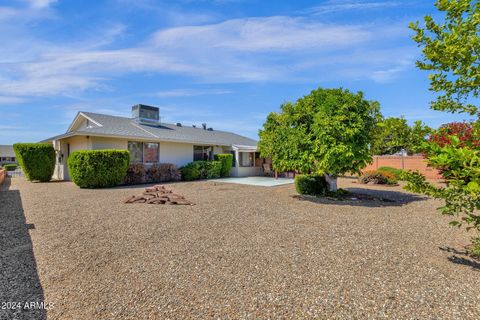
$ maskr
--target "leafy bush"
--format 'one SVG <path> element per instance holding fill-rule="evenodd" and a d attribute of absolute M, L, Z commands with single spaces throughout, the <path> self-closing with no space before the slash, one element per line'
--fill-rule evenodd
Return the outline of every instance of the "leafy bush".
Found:
<path fill-rule="evenodd" d="M 177 181 L 181 180 L 181 176 L 179 171 L 174 164 L 166 163 L 157 164 L 153 165 L 146 170 L 146 177 L 147 183 L 168 182 L 173 181 Z"/>
<path fill-rule="evenodd" d="M 395 168 L 385 166 L 377 169 L 377 172 L 386 173 L 392 174 L 395 178 L 397 181 L 400 180 L 401 174 L 404 172 L 402 171 L 404 170 Z"/>
<path fill-rule="evenodd" d="M 472 248 L 469 250 L 472 255 L 478 258 L 480 258 L 480 237 L 479 237 L 472 239 Z"/>
<path fill-rule="evenodd" d="M 221 162 L 221 171 L 220 173 L 221 177 L 226 177 L 230 175 L 230 172 L 233 165 L 233 155 L 231 154 L 218 154 L 216 155 L 215 156 L 215 160 Z"/>
<path fill-rule="evenodd" d="M 324 195 L 328 193 L 328 184 L 325 179 L 324 175 L 297 175 L 295 178 L 295 186 L 298 193 L 301 194 L 312 195 L 316 196 L 320 195 Z"/>
<path fill-rule="evenodd" d="M 182 174 L 182 179 L 186 181 L 191 181 L 200 179 L 200 166 L 197 160 L 196 162 L 192 162 L 188 164 L 181 168 L 180 167 L 181 176 Z"/>
<path fill-rule="evenodd" d="M 359 182 L 365 184 L 395 184 L 398 182 L 398 178 L 393 174 L 389 172 L 374 170 L 370 170 L 372 171 L 365 171 L 359 178 Z"/>
<path fill-rule="evenodd" d="M 55 165 L 55 151 L 52 145 L 48 143 L 17 143 L 13 145 L 14 151 L 20 165 L 26 177 L 30 181 L 36 181 L 45 182 L 50 181 L 54 171 Z"/>
<path fill-rule="evenodd" d="M 182 179 L 186 181 L 191 181 L 201 179 L 207 179 L 218 178 L 221 176 L 222 162 L 220 161 L 195 161 L 186 165 L 180 169 L 182 175 Z"/>
<path fill-rule="evenodd" d="M 130 164 L 128 167 L 126 175 L 124 180 L 124 184 L 129 185 L 143 184 L 146 183 L 146 170 L 143 164 Z"/>
<path fill-rule="evenodd" d="M 3 167 L 5 169 L 8 171 L 14 171 L 17 167 L 17 165 L 15 164 L 4 164 Z"/>
<path fill-rule="evenodd" d="M 166 163 L 162 163 L 160 164 L 156 164 L 147 167 L 142 164 L 133 164 L 129 165 L 124 181 L 124 184 L 129 185 L 142 184 L 163 182 L 178 181 L 181 179 L 180 171 L 176 167 L 174 164 Z"/>
<path fill-rule="evenodd" d="M 110 187 L 118 185 L 122 183 L 126 175 L 129 163 L 129 152 L 126 150 L 82 150 L 72 152 L 67 161 L 69 172 L 73 182 L 82 188 L 95 188 Z"/>
<path fill-rule="evenodd" d="M 207 179 L 211 179 L 218 178 L 221 176 L 222 166 L 222 162 L 220 161 L 203 161 L 202 165 L 204 170 L 200 171 L 202 172 L 202 177 L 204 177 Z"/>

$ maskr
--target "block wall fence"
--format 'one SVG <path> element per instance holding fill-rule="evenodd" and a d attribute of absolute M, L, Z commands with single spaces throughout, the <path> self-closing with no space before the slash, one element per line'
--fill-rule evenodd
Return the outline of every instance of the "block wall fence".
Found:
<path fill-rule="evenodd" d="M 416 171 L 417 170 L 421 173 L 426 176 L 427 179 L 442 179 L 442 178 L 438 171 L 435 169 L 428 167 L 425 158 L 422 156 L 374 156 L 372 164 L 368 165 L 363 171 L 375 170 L 381 167 L 386 166 L 395 168 L 399 169 Z"/>

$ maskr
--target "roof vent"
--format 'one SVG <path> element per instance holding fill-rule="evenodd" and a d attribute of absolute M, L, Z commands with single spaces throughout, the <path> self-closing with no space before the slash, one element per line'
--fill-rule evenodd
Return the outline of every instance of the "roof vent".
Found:
<path fill-rule="evenodd" d="M 206 123 L 202 123 L 202 126 L 204 130 L 207 130 L 207 124 Z"/>
<path fill-rule="evenodd" d="M 182 127 L 182 124 L 180 123 L 176 123 L 177 128 L 178 127 Z"/>
<path fill-rule="evenodd" d="M 213 128 L 208 128 L 207 131 L 213 131 Z"/>
<path fill-rule="evenodd" d="M 132 107 L 132 117 L 136 122 L 144 124 L 157 125 L 160 123 L 159 108 L 157 107 L 150 106 L 141 104 L 137 104 Z"/>
<path fill-rule="evenodd" d="M 196 128 L 196 125 L 192 125 L 193 128 Z"/>

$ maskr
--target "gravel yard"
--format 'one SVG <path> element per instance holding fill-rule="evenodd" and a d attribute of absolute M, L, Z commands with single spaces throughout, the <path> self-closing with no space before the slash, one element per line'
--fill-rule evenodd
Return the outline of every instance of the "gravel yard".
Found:
<path fill-rule="evenodd" d="M 391 199 L 395 202 L 297 199 L 293 184 L 270 188 L 218 183 L 206 181 L 169 184 L 170 188 L 197 204 L 193 206 L 130 204 L 121 203 L 126 197 L 140 193 L 145 186 L 92 190 L 79 189 L 70 182 L 30 183 L 20 178 L 12 178 L 0 193 L 0 303 L 37 301 L 54 304 L 51 309 L 0 310 L 0 318 L 51 319 L 136 319 L 215 318 L 346 318 L 480 319 L 480 263 L 462 253 L 470 238 L 465 232 L 448 226 L 449 218 L 440 216 L 435 209 L 441 203 L 407 194 L 398 187 L 381 187 L 361 186 L 343 178 L 338 186 Z"/>

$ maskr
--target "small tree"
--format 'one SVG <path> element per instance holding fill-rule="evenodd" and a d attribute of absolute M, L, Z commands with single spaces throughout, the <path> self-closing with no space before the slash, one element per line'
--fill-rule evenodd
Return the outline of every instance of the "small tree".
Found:
<path fill-rule="evenodd" d="M 382 120 L 378 124 L 372 144 L 372 153 L 376 155 L 394 154 L 408 147 L 410 135 L 410 129 L 405 118 L 399 118 L 391 117 Z"/>
<path fill-rule="evenodd" d="M 466 112 L 472 115 L 478 113 L 478 107 L 471 103 L 471 98 L 478 98 L 480 93 L 480 16 L 480 2 L 476 0 L 439 0 L 434 3 L 438 10 L 445 14 L 445 21 L 436 23 L 431 16 L 424 16 L 425 26 L 421 27 L 419 22 L 411 23 L 410 27 L 415 33 L 413 40 L 422 48 L 423 59 L 416 64 L 419 69 L 429 71 L 430 89 L 439 94 L 438 98 L 432 102 L 432 108 L 436 110 L 455 112 Z"/>
<path fill-rule="evenodd" d="M 319 88 L 293 103 L 286 103 L 281 106 L 280 113 L 271 113 L 259 134 L 259 150 L 262 157 L 271 157 L 273 169 L 277 171 L 295 170 L 301 173 L 312 173 L 324 175 L 329 185 L 329 191 L 337 192 L 337 176 L 348 172 L 357 173 L 371 161 L 370 145 L 376 124 L 380 116 L 378 103 L 365 100 L 361 92 L 355 94 L 343 89 L 323 89 Z"/>
<path fill-rule="evenodd" d="M 469 122 L 453 122 L 441 126 L 435 133 L 430 136 L 430 141 L 435 143 L 442 147 L 451 144 L 451 136 L 456 136 L 459 141 L 458 147 L 467 147 L 480 148 L 480 137 L 475 132 L 474 127 L 475 123 Z"/>
<path fill-rule="evenodd" d="M 409 141 L 407 149 L 406 149 L 409 154 L 413 154 L 418 153 L 423 151 L 422 147 L 427 140 L 429 136 L 433 131 L 430 127 L 424 124 L 418 119 L 410 129 Z"/>
<path fill-rule="evenodd" d="M 472 102 L 480 95 L 480 24 L 480 3 L 476 0 L 438 0 L 435 4 L 438 9 L 445 13 L 445 22 L 436 23 L 431 16 L 425 16 L 425 27 L 420 27 L 418 22 L 410 26 L 415 32 L 414 40 L 422 47 L 423 60 L 416 63 L 420 69 L 430 71 L 430 90 L 439 93 L 437 100 L 432 102 L 432 109 L 454 112 L 461 112 L 478 115 L 479 109 Z M 412 172 L 405 174 L 407 189 L 445 200 L 445 206 L 440 208 L 442 213 L 459 217 L 450 224 L 458 226 L 466 225 L 468 230 L 475 229 L 477 233 L 473 240 L 474 248 L 473 253 L 480 255 L 480 193 L 480 147 L 472 141 L 478 141 L 480 130 L 478 120 L 471 128 L 461 125 L 447 125 L 432 135 L 431 141 L 424 146 L 429 166 L 440 169 L 447 183 L 447 187 L 439 187 L 427 182 L 424 176 Z M 466 143 L 469 139 L 473 143 Z"/>
<path fill-rule="evenodd" d="M 372 143 L 372 153 L 376 155 L 387 155 L 394 154 L 404 149 L 409 154 L 417 153 L 421 150 L 421 145 L 425 142 L 428 135 L 431 131 L 431 129 L 420 121 L 416 121 L 412 127 L 409 126 L 406 119 L 402 117 L 398 118 L 394 117 L 389 117 L 379 122 L 375 132 L 374 139 Z"/>

